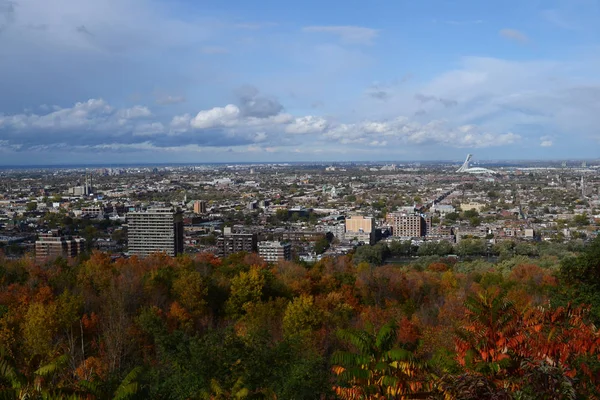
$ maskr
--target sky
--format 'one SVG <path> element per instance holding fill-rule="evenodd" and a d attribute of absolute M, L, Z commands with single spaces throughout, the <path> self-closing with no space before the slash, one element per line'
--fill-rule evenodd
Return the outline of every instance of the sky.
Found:
<path fill-rule="evenodd" d="M 351 161 L 458 160 L 473 152 L 475 160 L 599 158 L 600 150 L 600 0 L 301 0 L 228 0 L 0 0 L 0 165 L 89 163 Z"/>

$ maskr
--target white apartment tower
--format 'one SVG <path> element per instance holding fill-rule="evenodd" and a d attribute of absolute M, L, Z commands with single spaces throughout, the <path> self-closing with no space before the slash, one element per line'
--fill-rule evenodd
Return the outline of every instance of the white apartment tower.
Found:
<path fill-rule="evenodd" d="M 127 214 L 128 228 L 128 247 L 130 254 L 142 256 L 147 256 L 156 252 L 164 252 L 171 257 L 183 253 L 183 222 L 182 213 L 171 208 L 150 208 L 144 211 L 131 212 Z"/>

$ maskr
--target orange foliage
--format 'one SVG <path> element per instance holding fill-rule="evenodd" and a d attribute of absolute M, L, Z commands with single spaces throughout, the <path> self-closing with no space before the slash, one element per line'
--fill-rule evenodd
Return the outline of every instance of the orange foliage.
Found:
<path fill-rule="evenodd" d="M 85 313 L 81 319 L 82 326 L 85 332 L 90 334 L 96 332 L 98 328 L 99 322 L 99 316 L 94 312 L 93 311 L 90 315 L 86 314 Z"/>
<path fill-rule="evenodd" d="M 260 268 L 264 268 L 268 265 L 267 264 L 262 257 L 255 253 L 248 253 L 244 256 L 243 263 L 247 265 L 256 266 Z"/>
<path fill-rule="evenodd" d="M 46 304 L 50 302 L 54 299 L 54 296 L 52 290 L 49 286 L 42 286 L 37 292 L 34 297 L 33 301 L 41 303 Z"/>
<path fill-rule="evenodd" d="M 509 279 L 519 282 L 527 282 L 534 281 L 537 285 L 541 283 L 544 276 L 547 275 L 547 271 L 538 266 L 530 264 L 521 264 L 514 268 L 511 272 Z"/>
<path fill-rule="evenodd" d="M 437 263 L 432 263 L 428 265 L 427 270 L 434 272 L 444 272 L 448 270 L 449 268 L 449 266 L 447 264 L 439 262 L 435 262 Z"/>
<path fill-rule="evenodd" d="M 183 307 L 176 301 L 171 304 L 167 317 L 170 320 L 176 323 L 185 324 L 191 320 L 191 316 L 184 307 Z"/>
<path fill-rule="evenodd" d="M 82 380 L 91 380 L 94 376 L 98 376 L 101 379 L 105 379 L 107 371 L 106 367 L 104 363 L 100 358 L 92 356 L 86 359 L 75 369 L 75 373 L 78 378 Z"/>
<path fill-rule="evenodd" d="M 419 339 L 421 337 L 421 333 L 419 328 L 415 322 L 410 320 L 404 317 L 398 323 L 399 330 L 398 331 L 398 340 L 402 343 L 416 343 Z"/>
<path fill-rule="evenodd" d="M 222 260 L 215 255 L 211 253 L 199 253 L 198 255 L 197 253 L 195 260 L 199 263 L 205 263 L 213 266 L 214 267 L 218 267 L 222 265 Z"/>

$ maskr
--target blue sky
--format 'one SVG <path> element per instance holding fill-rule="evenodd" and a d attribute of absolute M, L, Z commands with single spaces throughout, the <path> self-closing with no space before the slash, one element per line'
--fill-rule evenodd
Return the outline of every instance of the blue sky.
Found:
<path fill-rule="evenodd" d="M 86 0 L 0 0 L 0 164 L 69 163 L 393 160 L 462 159 L 466 153 L 474 153 L 477 159 L 597 158 L 600 147 L 600 18 L 600 0 L 449 1 L 445 0 L 401 1 L 314 0 L 294 1 Z"/>

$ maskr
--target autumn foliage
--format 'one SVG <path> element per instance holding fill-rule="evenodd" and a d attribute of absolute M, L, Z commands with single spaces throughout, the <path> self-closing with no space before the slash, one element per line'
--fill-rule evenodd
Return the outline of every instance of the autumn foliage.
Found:
<path fill-rule="evenodd" d="M 559 265 L 538 265 L 533 261 L 501 265 L 436 261 L 420 266 L 377 266 L 353 260 L 352 255 L 324 259 L 310 266 L 289 262 L 268 265 L 256 255 L 238 254 L 221 260 L 209 254 L 171 258 L 160 253 L 143 259 L 135 257 L 114 261 L 103 253 L 93 253 L 88 259 L 68 262 L 61 260 L 38 266 L 30 259 L 0 260 L 0 398 L 57 398 L 282 399 L 576 399 L 600 398 L 600 334 L 594 324 L 598 303 L 568 300 L 594 297 L 579 295 L 582 285 L 572 285 Z M 567 261 L 566 267 L 574 268 L 574 261 Z"/>

